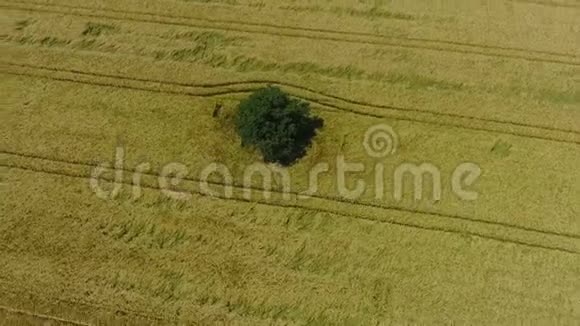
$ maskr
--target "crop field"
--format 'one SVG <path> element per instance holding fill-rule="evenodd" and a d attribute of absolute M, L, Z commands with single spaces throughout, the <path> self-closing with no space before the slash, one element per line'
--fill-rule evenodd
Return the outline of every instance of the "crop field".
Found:
<path fill-rule="evenodd" d="M 580 33 L 580 3 L 576 0 L 405 1 L 385 0 L 281 1 L 265 0 L 0 0 L 0 69 L 2 92 L 0 149 L 0 325 L 580 325 Z M 247 178 L 248 166 L 263 166 L 259 151 L 242 145 L 235 126 L 238 104 L 252 92 L 273 85 L 304 102 L 325 122 L 304 157 L 289 167 L 268 165 L 274 172 L 270 186 L 266 177 Z M 369 150 L 367 136 L 377 126 L 389 131 L 391 152 L 381 156 Z M 422 165 L 438 172 L 423 179 L 398 178 L 401 167 Z M 185 170 L 179 181 L 164 185 L 168 165 Z M 231 176 L 205 173 L 213 163 L 227 169 Z M 313 185 L 313 172 L 323 164 L 326 168 Z M 358 166 L 341 177 L 345 162 Z M 108 163 L 95 186 L 95 172 Z M 115 196 L 99 196 L 97 188 Z"/>

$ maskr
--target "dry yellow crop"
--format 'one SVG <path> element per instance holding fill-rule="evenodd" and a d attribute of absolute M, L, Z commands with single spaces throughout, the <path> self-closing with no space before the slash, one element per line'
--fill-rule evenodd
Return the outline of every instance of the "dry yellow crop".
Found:
<path fill-rule="evenodd" d="M 237 325 L 412 325 L 453 324 L 482 325 L 577 325 L 580 320 L 580 78 L 579 4 L 573 0 L 543 1 L 374 1 L 138 0 L 78 2 L 70 0 L 1 0 L 0 41 L 2 97 L 0 139 L 0 325 L 164 325 L 168 324 Z M 253 91 L 271 84 L 294 96 L 310 103 L 314 113 L 324 119 L 324 126 L 305 157 L 288 168 L 261 165 L 258 152 L 242 147 L 234 125 L 237 103 Z M 271 188 L 265 178 L 248 178 L 249 167 L 273 169 Z M 382 131 L 383 140 L 368 144 L 371 130 Z M 389 153 L 373 153 L 372 145 L 386 145 L 391 145 Z M 99 171 L 99 165 L 119 163 L 118 169 Z"/>

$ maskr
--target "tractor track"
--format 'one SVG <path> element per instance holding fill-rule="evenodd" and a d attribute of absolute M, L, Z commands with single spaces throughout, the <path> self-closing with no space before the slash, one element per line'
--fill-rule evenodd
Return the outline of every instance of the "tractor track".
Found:
<path fill-rule="evenodd" d="M 580 254 L 580 251 L 567 248 L 550 246 L 513 239 L 509 239 L 491 234 L 439 227 L 432 225 L 423 225 L 416 223 L 406 223 L 395 220 L 384 220 L 355 214 L 351 214 L 339 209 L 334 210 L 318 207 L 314 208 L 309 206 L 296 204 L 296 200 L 291 203 L 281 203 L 268 200 L 258 200 L 220 195 L 210 195 L 200 190 L 194 189 L 188 189 L 183 193 L 191 193 L 207 197 L 250 203 L 257 203 L 269 206 L 291 208 L 327 213 L 345 217 L 366 220 L 378 223 L 384 223 L 413 228 L 450 233 L 468 235 L 504 242 L 539 248 L 548 249 L 576 254 Z M 580 238 L 577 234 L 553 232 L 499 222 L 490 221 L 469 217 L 395 207 L 383 205 L 346 200 L 341 198 L 318 195 L 310 195 L 307 197 L 331 203 L 351 205 L 393 212 L 418 214 L 424 216 L 430 216 L 435 218 L 468 223 L 474 225 L 493 227 L 527 233 L 533 233 L 541 236 L 558 237 L 576 242 Z M 90 179 L 90 174 L 80 173 L 50 169 L 42 169 L 10 163 L 2 163 L 0 166 L 34 172 L 65 176 L 86 179 Z M 62 163 L 92 168 L 96 167 L 100 164 L 70 160 L 52 159 L 32 154 L 20 154 L 15 152 L 2 150 L 0 154 L 10 155 L 30 159 L 35 159 L 57 163 Z M 274 189 L 267 189 L 256 187 L 245 187 L 238 185 L 212 181 L 207 180 L 208 184 L 224 188 L 228 186 L 237 191 L 248 189 L 255 191 L 266 192 L 266 191 L 280 195 L 290 194 L 296 196 L 301 196 L 299 192 L 286 192 Z M 160 186 L 140 183 L 142 187 L 157 190 L 161 190 Z M 203 182 L 198 178 L 185 177 L 181 180 L 196 183 Z M 159 178 L 159 174 L 148 172 L 139 172 L 145 176 Z M 128 185 L 133 185 L 132 181 L 123 180 L 118 182 Z M 134 173 L 138 171 L 124 167 L 123 171 Z M 109 178 L 101 177 L 102 181 L 117 182 Z"/>
<path fill-rule="evenodd" d="M 346 107 L 318 99 L 318 98 L 295 94 L 290 94 L 295 97 L 312 103 L 332 112 L 340 111 L 373 118 L 382 119 L 388 118 L 397 120 L 434 125 L 444 127 L 449 127 L 493 133 L 506 134 L 520 137 L 580 145 L 580 132 L 569 130 L 547 127 L 539 127 L 525 124 L 506 122 L 501 123 L 478 118 L 479 122 L 483 122 L 500 124 L 500 128 L 480 127 L 463 123 L 404 116 L 403 113 L 419 113 L 415 111 L 408 111 L 404 109 L 390 109 L 383 107 L 366 106 L 368 107 L 383 110 L 393 110 L 400 115 L 372 113 Z M 231 95 L 248 94 L 260 87 L 252 87 L 241 89 L 230 89 L 203 93 L 185 90 L 163 89 L 155 87 L 124 85 L 108 81 L 90 81 L 71 78 L 50 76 L 20 72 L 13 72 L 0 69 L 0 73 L 12 75 L 47 79 L 52 80 L 123 89 L 145 91 L 149 92 L 200 97 L 231 96 Z M 92 73 L 87 73 L 74 72 L 75 75 L 113 79 L 118 80 L 169 86 L 178 86 L 186 88 L 197 87 L 192 84 L 185 86 L 178 83 L 158 80 L 136 79 L 123 76 L 103 75 Z M 561 137 L 546 135 L 544 131 L 539 134 L 534 134 L 512 130 L 515 127 L 524 127 L 529 130 L 535 129 L 539 131 L 545 130 L 568 134 Z M 434 112 L 422 112 L 436 117 L 453 118 L 444 115 L 440 115 Z M 499 129 L 503 127 L 511 128 L 509 130 Z M 44 70 L 38 67 L 34 70 Z M 62 70 L 61 72 L 74 73 Z M 465 119 L 473 121 L 470 117 Z M 575 139 L 570 139 L 570 135 Z"/>
<path fill-rule="evenodd" d="M 417 210 L 403 208 L 399 207 L 376 204 L 370 202 L 349 200 L 339 197 L 312 194 L 307 197 L 315 198 L 349 204 L 359 204 L 364 206 L 410 213 L 428 215 L 466 221 L 499 226 L 547 235 L 566 237 L 567 238 L 580 239 L 580 235 L 569 233 L 563 233 L 541 230 L 512 224 L 492 221 L 457 215 Z M 52 158 L 40 155 L 6 150 L 0 150 L 0 154 L 8 155 L 57 163 L 61 163 L 92 168 L 98 167 L 101 162 L 93 162 L 65 159 Z M 267 189 L 253 186 L 247 187 L 243 185 L 234 183 L 231 186 L 239 190 L 248 189 L 256 191 L 266 191 Z M 131 168 L 123 168 L 123 172 L 136 173 L 140 173 L 144 175 L 155 177 L 159 177 L 159 174 L 148 172 L 139 172 Z M 296 196 L 301 196 L 302 192 L 291 191 L 285 192 L 271 188 L 270 192 L 281 194 L 287 193 Z M 185 177 L 181 180 L 194 182 L 198 183 L 204 181 L 197 178 Z M 229 186 L 222 182 L 218 182 L 207 180 L 208 184 L 218 186 Z"/>
<path fill-rule="evenodd" d="M 565 65 L 580 66 L 580 61 L 572 61 L 563 59 L 534 57 L 525 54 L 533 53 L 540 54 L 540 52 L 523 51 L 512 48 L 508 51 L 515 51 L 519 54 L 505 53 L 492 53 L 483 51 L 487 49 L 499 50 L 503 47 L 479 46 L 474 44 L 464 45 L 454 44 L 449 41 L 440 41 L 421 39 L 408 39 L 404 38 L 394 39 L 374 34 L 368 35 L 354 34 L 347 32 L 335 32 L 327 30 L 302 28 L 265 24 L 180 16 L 160 15 L 137 11 L 126 11 L 66 5 L 62 4 L 56 5 L 14 1 L 9 1 L 8 4 L 0 4 L 0 8 L 23 11 L 62 14 L 84 17 L 122 21 L 128 21 L 140 23 L 150 23 L 229 31 L 287 37 L 311 39 L 317 41 L 321 40 L 394 47 L 471 55 L 479 55 L 498 58 L 523 60 L 534 62 L 552 63 Z M 577 58 L 576 55 L 564 53 L 552 54 L 541 52 L 541 54 L 566 58 Z M 438 43 L 463 47 L 464 48 L 449 48 L 432 46 L 423 43 Z M 380 38 L 382 40 L 363 40 L 359 38 L 344 39 L 345 35 L 351 36 Z M 310 35 L 295 33 L 298 31 L 319 34 L 333 34 L 336 36 L 324 35 Z M 277 29 L 280 31 L 272 31 L 248 29 L 248 27 Z M 138 15 L 151 17 L 147 18 L 129 17 L 128 15 Z M 87 13 L 74 12 L 70 10 L 91 10 Z M 103 12 L 110 14 L 95 14 L 96 11 Z M 58 9 L 42 9 L 38 6 Z M 242 27 L 232 27 L 233 23 Z M 122 13 L 123 17 L 114 16 Z M 201 23 L 191 23 L 196 20 Z M 187 19 L 191 22 L 183 22 Z M 479 48 L 479 51 L 471 48 Z"/>
<path fill-rule="evenodd" d="M 121 80 L 143 82 L 195 88 L 204 88 L 233 87 L 252 85 L 255 86 L 240 90 L 242 94 L 245 91 L 250 92 L 262 87 L 269 85 L 281 87 L 310 93 L 314 96 L 342 102 L 349 104 L 375 109 L 395 111 L 405 113 L 410 112 L 429 115 L 436 117 L 442 117 L 455 118 L 486 123 L 493 123 L 558 132 L 574 134 L 580 136 L 580 131 L 518 122 L 488 118 L 483 118 L 453 113 L 434 112 L 429 110 L 414 108 L 406 108 L 388 105 L 374 104 L 362 101 L 354 100 L 326 93 L 307 87 L 295 84 L 273 80 L 262 79 L 214 83 L 200 83 L 182 82 L 154 79 L 150 79 L 84 71 L 76 69 L 67 69 L 11 62 L 0 60 L 0 64 L 16 67 L 50 71 L 60 73 L 69 73 L 95 77 L 99 78 L 103 77 Z M 218 95 L 227 95 L 227 93 L 223 93 Z M 116 85 L 109 85 L 113 87 Z M 326 104 L 318 103 L 322 105 Z"/>
<path fill-rule="evenodd" d="M 229 20 L 212 19 L 180 15 L 161 15 L 143 11 L 128 11 L 109 8 L 107 11 L 118 13 L 126 13 L 157 16 L 180 19 L 187 19 L 203 21 L 214 23 L 220 23 L 235 24 L 267 28 L 273 28 L 286 29 L 298 31 L 326 33 L 330 34 L 354 36 L 363 36 L 406 41 L 415 41 L 428 43 L 460 46 L 469 47 L 477 49 L 487 49 L 511 51 L 515 51 L 525 53 L 530 53 L 559 56 L 570 58 L 579 58 L 580 56 L 576 54 L 556 52 L 554 51 L 536 50 L 523 48 L 471 43 L 455 41 L 422 38 L 408 37 L 386 36 L 382 34 L 374 33 L 336 30 L 281 25 L 262 23 L 248 22 Z M 76 9 L 97 10 L 102 9 L 89 6 L 84 6 L 61 4 L 54 4 L 53 6 L 71 9 Z M 50 4 L 31 1 L 21 1 L 15 0 L 8 3 L 15 3 L 35 5 L 50 5 Z M 532 2 L 536 2 L 529 0 L 512 0 L 510 1 Z"/>

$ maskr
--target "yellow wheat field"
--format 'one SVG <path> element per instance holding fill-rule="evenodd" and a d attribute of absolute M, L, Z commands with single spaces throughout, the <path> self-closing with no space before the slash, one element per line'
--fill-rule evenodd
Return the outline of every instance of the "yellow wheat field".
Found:
<path fill-rule="evenodd" d="M 397 1 L 143 0 L 139 1 L 1 0 L 0 5 L 2 95 L 0 141 L 0 325 L 444 325 L 577 325 L 580 321 L 580 41 L 579 4 L 573 0 L 543 1 Z M 261 160 L 257 152 L 240 146 L 234 123 L 236 104 L 253 90 L 272 84 L 311 104 L 313 113 L 324 119 L 324 126 L 305 157 L 285 171 L 292 177 L 288 193 L 276 177 L 268 198 L 263 180 L 252 179 L 251 191 L 243 187 L 245 168 Z M 441 199 L 428 190 L 416 201 L 411 183 L 403 187 L 401 200 L 390 182 L 377 197 L 375 167 L 381 165 L 389 183 L 402 164 L 427 162 L 441 170 Z M 101 163 L 114 163 L 117 147 L 124 151 L 118 197 L 102 200 L 91 188 L 90 177 Z M 381 159 L 370 156 L 364 146 L 365 132 L 374 126 L 387 124 L 398 136 L 397 153 Z M 453 170 L 467 161 L 476 164 L 482 173 L 470 189 L 478 193 L 477 200 L 463 201 L 453 189 Z M 181 163 L 188 173 L 177 187 L 187 200 L 166 197 L 159 177 L 167 163 Z M 364 171 L 347 175 L 345 183 L 352 190 L 360 181 L 369 187 L 355 199 L 344 198 L 337 176 L 339 157 L 364 167 Z M 208 196 L 199 180 L 205 168 L 212 163 L 225 164 L 234 176 L 230 196 L 223 178 L 212 175 L 210 189 L 218 196 Z M 309 187 L 309 173 L 320 163 L 327 163 L 329 172 L 320 177 L 315 194 L 306 200 L 300 196 Z M 135 196 L 135 171 L 144 162 L 150 167 L 140 178 L 140 196 Z M 100 186 L 114 190 L 115 173 L 105 172 Z M 214 114 L 215 105 L 224 106 L 219 115 Z"/>

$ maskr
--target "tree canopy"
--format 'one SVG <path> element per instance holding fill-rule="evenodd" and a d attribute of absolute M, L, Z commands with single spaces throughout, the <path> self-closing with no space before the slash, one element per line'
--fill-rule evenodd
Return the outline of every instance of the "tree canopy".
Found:
<path fill-rule="evenodd" d="M 282 165 L 290 165 L 305 155 L 307 148 L 311 145 L 312 138 L 316 135 L 317 129 L 322 127 L 323 121 L 319 117 L 311 116 L 309 103 L 291 98 L 279 88 L 270 86 L 256 91 L 240 103 L 237 119 L 237 130 L 242 140 L 242 146 L 255 146 L 263 155 L 264 161 L 271 163 L 278 163 Z"/>

